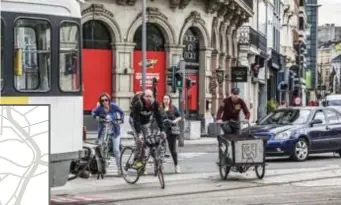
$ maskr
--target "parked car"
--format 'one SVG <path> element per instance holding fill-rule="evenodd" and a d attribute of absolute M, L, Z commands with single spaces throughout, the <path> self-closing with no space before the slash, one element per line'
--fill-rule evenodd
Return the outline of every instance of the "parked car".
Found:
<path fill-rule="evenodd" d="M 331 107 L 291 107 L 289 108 L 279 109 L 269 114 L 255 125 L 251 127 L 251 133 L 255 136 L 267 140 L 266 149 L 266 156 L 288 156 L 297 161 L 302 161 L 306 160 L 309 154 L 316 153 L 333 152 L 338 153 L 341 157 L 341 112 L 338 111 Z"/>

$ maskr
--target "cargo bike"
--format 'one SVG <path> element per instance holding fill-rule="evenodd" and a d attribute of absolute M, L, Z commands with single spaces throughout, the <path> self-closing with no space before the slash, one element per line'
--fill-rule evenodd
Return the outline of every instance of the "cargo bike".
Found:
<path fill-rule="evenodd" d="M 228 175 L 231 171 L 235 172 L 244 173 L 250 169 L 250 168 L 254 167 L 255 172 L 258 179 L 262 179 L 265 174 L 265 169 L 266 165 L 265 160 L 265 147 L 266 141 L 252 136 L 251 131 L 251 124 L 247 121 L 234 121 L 230 120 L 225 122 L 218 122 L 210 123 L 208 127 L 208 133 L 210 136 L 217 137 L 218 141 L 218 148 L 219 152 L 218 157 L 218 165 L 221 179 L 226 180 Z M 231 125 L 231 123 L 247 124 L 247 130 L 243 129 L 236 134 L 225 134 L 224 132 L 225 126 Z"/>

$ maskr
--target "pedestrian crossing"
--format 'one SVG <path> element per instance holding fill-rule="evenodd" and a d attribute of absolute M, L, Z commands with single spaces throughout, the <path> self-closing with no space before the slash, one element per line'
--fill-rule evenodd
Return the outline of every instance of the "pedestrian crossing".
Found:
<path fill-rule="evenodd" d="M 192 158 L 199 157 L 209 153 L 204 153 L 194 152 L 192 153 L 178 153 L 178 161 L 180 165 L 181 163 L 181 161 L 185 161 Z M 107 175 L 111 176 L 112 175 L 117 175 L 118 171 L 115 158 L 113 157 L 111 157 L 109 163 L 108 161 Z M 164 164 L 169 164 L 173 165 L 173 160 L 170 154 L 166 152 L 166 156 L 164 160 Z M 147 165 L 147 169 L 150 170 L 154 166 L 152 157 L 150 157 L 150 158 Z M 128 161 L 128 155 L 126 155 L 122 157 L 124 162 Z"/>
<path fill-rule="evenodd" d="M 107 199 L 98 197 L 94 197 L 76 196 L 56 196 L 51 199 L 51 205 L 67 205 L 82 204 L 99 203 L 104 203 L 110 201 Z"/>

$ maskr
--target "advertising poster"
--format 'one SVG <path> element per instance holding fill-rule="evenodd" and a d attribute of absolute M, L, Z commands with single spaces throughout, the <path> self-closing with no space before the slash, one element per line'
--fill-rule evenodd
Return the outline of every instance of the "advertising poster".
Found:
<path fill-rule="evenodd" d="M 158 92 L 157 94 L 157 98 L 160 103 L 165 93 L 165 85 L 166 61 L 165 63 L 166 57 L 166 53 L 164 52 L 147 51 L 147 65 L 146 84 L 146 88 L 148 89 L 152 89 L 153 87 L 153 78 L 155 77 L 158 81 L 157 85 L 156 87 Z M 134 54 L 134 83 L 133 88 L 134 92 L 141 91 L 142 89 L 142 52 L 140 51 L 135 51 Z"/>
<path fill-rule="evenodd" d="M 196 82 L 196 85 L 192 86 L 189 90 L 188 88 L 186 92 L 187 100 L 187 109 L 185 110 L 194 111 L 196 112 L 198 109 L 198 75 L 196 74 L 188 74 L 188 77 L 193 81 L 191 82 Z"/>

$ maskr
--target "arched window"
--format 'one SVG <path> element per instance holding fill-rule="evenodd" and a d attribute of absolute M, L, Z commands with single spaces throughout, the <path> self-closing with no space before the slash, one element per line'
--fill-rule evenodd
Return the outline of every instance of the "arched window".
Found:
<path fill-rule="evenodd" d="M 110 49 L 112 48 L 111 43 L 111 37 L 110 32 L 108 28 L 105 24 L 104 22 L 97 20 L 91 20 L 83 24 L 83 48 L 100 49 Z"/>
<path fill-rule="evenodd" d="M 163 34 L 159 28 L 158 27 L 158 26 L 152 23 L 147 23 L 147 51 L 164 51 L 165 49 L 165 40 Z M 135 50 L 142 50 L 142 26 L 140 26 L 136 31 L 134 35 L 134 42 L 136 43 Z"/>

